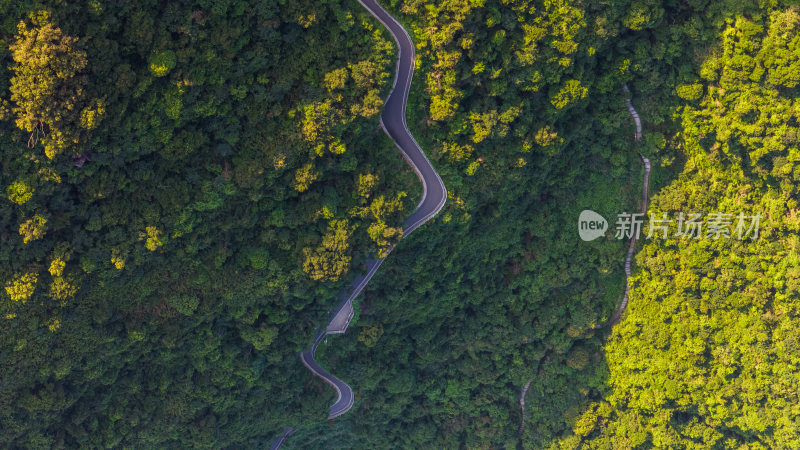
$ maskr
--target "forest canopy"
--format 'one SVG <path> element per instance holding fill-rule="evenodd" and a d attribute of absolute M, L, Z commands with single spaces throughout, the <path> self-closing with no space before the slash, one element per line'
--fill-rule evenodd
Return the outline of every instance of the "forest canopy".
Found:
<path fill-rule="evenodd" d="M 317 0 L 160 2 L 136 0 L 121 2 L 0 2 L 0 323 L 0 447 L 264 448 L 288 426 L 296 429 L 286 448 L 794 448 L 798 443 L 798 338 L 799 248 L 800 8 L 779 2 L 687 1 L 391 0 L 383 4 L 413 38 L 418 58 L 407 111 L 408 126 L 449 190 L 447 204 L 436 219 L 403 239 L 402 224 L 422 195 L 419 181 L 378 125 L 384 100 L 392 87 L 397 49 L 388 32 L 355 0 Z M 640 154 L 652 161 L 650 213 L 759 213 L 764 219 L 758 240 L 645 240 L 636 249 L 629 308 L 615 327 L 596 329 L 613 315 L 625 290 L 624 259 L 627 242 L 611 238 L 582 242 L 574 231 L 579 212 L 589 208 L 607 217 L 638 208 L 643 173 Z M 330 425 L 324 420 L 336 393 L 306 369 L 298 356 L 366 262 L 396 248 L 356 303 L 356 314 L 346 335 L 331 338 L 316 352 L 319 363 L 354 387 L 355 407 Z M 623 82 L 645 126 L 641 141 L 636 141 Z"/>

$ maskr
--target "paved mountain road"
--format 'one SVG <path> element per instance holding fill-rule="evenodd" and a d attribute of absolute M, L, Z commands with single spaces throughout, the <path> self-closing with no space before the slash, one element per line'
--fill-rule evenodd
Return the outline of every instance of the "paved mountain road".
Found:
<path fill-rule="evenodd" d="M 301 353 L 301 359 L 304 365 L 316 375 L 321 378 L 335 389 L 337 393 L 337 401 L 330 407 L 329 414 L 329 420 L 347 412 L 352 406 L 354 402 L 354 395 L 350 386 L 332 375 L 320 366 L 314 359 L 316 348 L 327 333 L 322 332 L 318 335 L 310 350 L 305 352 Z"/>
<path fill-rule="evenodd" d="M 414 70 L 415 58 L 415 48 L 412 40 L 404 28 L 374 0 L 358 0 L 376 19 L 384 25 L 396 41 L 398 48 L 398 60 L 393 88 L 384 105 L 380 123 L 387 135 L 392 138 L 401 153 L 417 174 L 423 186 L 422 198 L 414 213 L 404 222 L 404 236 L 406 236 L 439 212 L 446 202 L 447 192 L 443 182 L 408 129 L 406 122 L 406 104 Z"/>
<path fill-rule="evenodd" d="M 406 104 L 414 70 L 415 56 L 414 44 L 405 29 L 374 0 L 359 0 L 359 3 L 384 25 L 397 43 L 398 49 L 398 59 L 393 87 L 384 104 L 380 124 L 387 135 L 392 139 L 404 158 L 414 170 L 422 183 L 423 191 L 422 198 L 416 209 L 404 223 L 403 230 L 405 237 L 438 213 L 446 202 L 447 192 L 443 182 L 409 131 L 406 124 Z M 315 361 L 315 352 L 318 345 L 326 335 L 344 333 L 353 315 L 353 300 L 364 288 L 386 258 L 367 261 L 367 274 L 359 277 L 354 281 L 349 294 L 345 294 L 337 308 L 332 312 L 330 321 L 325 331 L 317 335 L 311 348 L 300 355 L 304 365 L 336 390 L 338 395 L 336 402 L 330 407 L 329 418 L 332 419 L 347 412 L 353 405 L 353 392 L 349 385 L 330 374 Z"/>
<path fill-rule="evenodd" d="M 292 434 L 297 431 L 290 427 L 286 429 L 285 428 L 284 432 L 280 438 L 271 444 L 270 449 L 271 450 L 276 450 L 280 448 L 285 440 Z"/>

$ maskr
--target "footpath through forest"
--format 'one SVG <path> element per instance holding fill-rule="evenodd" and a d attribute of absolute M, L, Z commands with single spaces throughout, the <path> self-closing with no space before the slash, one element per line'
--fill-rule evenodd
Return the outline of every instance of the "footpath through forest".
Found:
<path fill-rule="evenodd" d="M 631 266 L 637 238 L 637 233 L 632 233 L 628 248 L 624 269 L 625 271 L 625 290 L 622 301 L 615 313 L 610 320 L 603 324 L 597 325 L 593 328 L 598 329 L 608 326 L 612 326 L 618 322 L 627 306 L 628 302 L 630 287 L 629 279 L 632 273 Z M 645 170 L 643 178 L 642 197 L 640 204 L 640 209 L 642 214 L 646 214 L 649 195 L 649 177 L 651 169 L 651 164 L 649 159 L 640 154 Z M 636 129 L 634 137 L 636 142 L 640 142 L 642 135 L 642 127 L 639 115 L 631 103 L 630 92 L 627 85 L 623 83 L 623 88 L 626 94 L 626 104 L 630 114 L 635 122 Z"/>
<path fill-rule="evenodd" d="M 620 305 L 610 320 L 602 324 L 595 325 L 594 329 L 599 329 L 608 326 L 612 326 L 618 322 L 628 303 L 630 284 L 628 280 L 632 272 L 631 267 L 631 263 L 635 247 L 637 235 L 633 234 L 629 243 L 625 264 L 625 281 L 626 285 L 624 294 Z M 640 154 L 645 170 L 643 178 L 642 200 L 640 205 L 641 213 L 646 215 L 649 196 L 649 178 L 651 167 L 649 159 Z M 623 89 L 626 94 L 626 105 L 628 110 L 634 121 L 636 129 L 634 136 L 635 141 L 640 142 L 642 135 L 642 127 L 640 118 L 638 112 L 633 107 L 628 86 L 623 83 Z M 521 437 L 524 431 L 525 423 L 525 397 L 529 389 L 532 380 L 528 380 L 523 389 L 520 396 L 521 422 L 518 434 Z"/>

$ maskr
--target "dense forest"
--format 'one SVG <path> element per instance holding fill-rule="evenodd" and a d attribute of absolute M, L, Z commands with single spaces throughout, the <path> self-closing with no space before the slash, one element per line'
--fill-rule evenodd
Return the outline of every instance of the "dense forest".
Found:
<path fill-rule="evenodd" d="M 357 9 L 311 1 L 286 4 L 233 2 L 126 2 L 4 3 L 2 37 L 2 170 L 0 180 L 4 193 L 0 255 L 2 376 L 0 446 L 51 447 L 258 446 L 284 419 L 301 424 L 304 412 L 323 408 L 326 400 L 297 381 L 306 374 L 297 356 L 342 286 L 363 260 L 397 242 L 400 223 L 419 196 L 417 182 L 391 144 L 377 128 L 377 116 L 390 80 L 393 47 Z"/>
<path fill-rule="evenodd" d="M 378 126 L 383 100 L 391 88 L 396 52 L 392 38 L 355 0 L 0 2 L 0 209 L 0 447 L 263 448 L 289 425 L 297 429 L 286 448 L 793 448 L 799 446 L 800 338 L 800 220 L 798 216 L 800 99 L 800 9 L 778 1 L 393 0 L 383 3 L 416 41 L 417 59 L 407 124 L 445 181 L 450 198 L 438 217 L 401 242 L 402 224 L 422 195 L 419 181 Z M 642 183 L 640 153 L 652 161 L 650 213 L 674 217 L 682 212 L 763 215 L 757 239 L 643 239 L 637 250 L 629 308 L 615 327 L 594 329 L 613 315 L 624 290 L 625 242 L 612 237 L 583 243 L 575 229 L 579 212 L 591 208 L 607 218 L 636 210 Z M 319 347 L 316 359 L 355 389 L 355 408 L 330 424 L 325 419 L 335 392 L 301 365 L 299 354 L 365 261 L 398 246 L 360 298 L 349 331 Z M 621 85 L 626 82 L 644 125 L 644 138 L 637 143 Z M 523 429 L 519 395 L 528 381 Z"/>

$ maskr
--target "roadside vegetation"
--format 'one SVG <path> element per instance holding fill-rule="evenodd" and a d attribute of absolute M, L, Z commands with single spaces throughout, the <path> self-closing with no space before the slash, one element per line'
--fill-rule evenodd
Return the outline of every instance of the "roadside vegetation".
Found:
<path fill-rule="evenodd" d="M 0 447 L 263 447 L 289 425 L 297 429 L 286 448 L 634 448 L 797 448 L 798 256 L 800 10 L 777 2 L 539 1 L 389 1 L 385 5 L 417 43 L 418 62 L 408 109 L 408 126 L 442 176 L 451 198 L 438 217 L 399 244 L 358 301 L 357 322 L 332 347 L 321 346 L 317 357 L 357 392 L 355 408 L 330 426 L 325 420 L 334 392 L 302 366 L 299 356 L 341 291 L 363 269 L 361 263 L 400 241 L 399 226 L 420 200 L 419 182 L 377 124 L 394 72 L 394 41 L 355 0 L 168 2 L 4 2 L 0 21 L 0 267 Z M 623 293 L 625 242 L 611 237 L 583 243 L 576 232 L 579 211 L 591 208 L 610 220 L 637 208 L 641 189 L 640 151 L 653 162 L 650 212 L 762 214 L 758 240 L 641 240 L 628 310 L 613 330 L 593 330 L 613 314 Z M 626 82 L 644 125 L 644 138 L 636 143 L 621 84 Z M 522 437 L 519 394 L 530 380 Z"/>
<path fill-rule="evenodd" d="M 383 99 L 390 87 L 394 61 L 393 47 L 362 11 L 349 5 L 312 2 L 130 2 L 115 6 L 102 2 L 3 2 L 0 44 L 0 192 L 0 364 L 3 374 L 0 384 L 0 447 L 180 447 L 261 446 L 284 421 L 302 424 L 304 411 L 322 410 L 327 399 L 301 384 L 307 374 L 298 357 L 339 292 L 360 271 L 361 263 L 397 241 L 402 220 L 412 211 L 420 194 L 417 179 L 376 124 Z"/>

